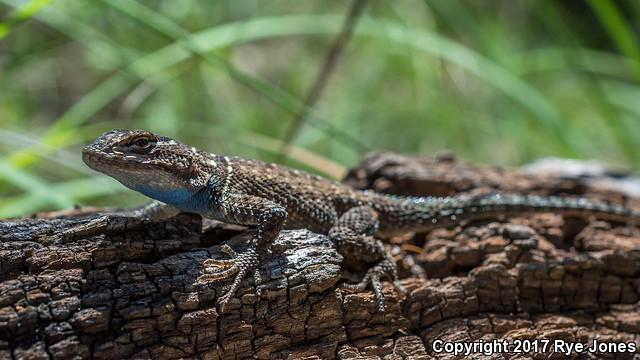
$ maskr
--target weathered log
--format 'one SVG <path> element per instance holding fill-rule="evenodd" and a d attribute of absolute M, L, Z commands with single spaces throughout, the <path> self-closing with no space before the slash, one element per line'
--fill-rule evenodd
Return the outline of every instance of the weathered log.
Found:
<path fill-rule="evenodd" d="M 207 257 L 224 258 L 218 248 L 223 242 L 241 250 L 250 234 L 241 228 L 208 221 L 186 213 L 164 221 L 149 221 L 97 213 L 93 208 L 0 221 L 0 358 L 32 359 L 103 358 L 342 358 L 455 358 L 452 353 L 436 353 L 432 345 L 435 340 L 454 341 L 536 339 L 556 339 L 589 343 L 593 340 L 640 344 L 640 229 L 632 226 L 592 220 L 567 219 L 550 214 L 478 222 L 453 228 L 388 239 L 397 258 L 406 293 L 397 292 L 389 283 L 384 287 L 388 313 L 378 314 L 372 291 L 359 292 L 339 287 L 344 278 L 354 279 L 341 269 L 341 258 L 327 237 L 304 230 L 283 231 L 261 271 L 264 289 L 258 299 L 251 278 L 247 279 L 224 313 L 219 313 L 215 301 L 227 284 L 199 285 L 195 282 Z M 594 188 L 578 179 L 531 176 L 522 172 L 470 166 L 448 158 L 430 159 L 381 154 L 370 157 L 345 180 L 352 185 L 403 194 L 440 195 L 492 189 L 543 194 L 582 195 L 634 205 L 636 201 L 613 191 Z M 548 350 L 537 357 L 562 356 Z M 633 357 L 633 353 L 621 352 L 611 357 Z M 519 358 L 529 354 L 510 353 L 503 357 Z M 489 357 L 477 351 L 469 357 Z M 589 355 L 572 353 L 573 358 Z"/>

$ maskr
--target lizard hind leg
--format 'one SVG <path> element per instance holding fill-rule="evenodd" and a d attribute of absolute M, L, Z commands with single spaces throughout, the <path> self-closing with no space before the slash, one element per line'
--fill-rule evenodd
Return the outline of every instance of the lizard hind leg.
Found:
<path fill-rule="evenodd" d="M 378 309 L 382 314 L 385 310 L 384 297 L 382 291 L 381 279 L 388 277 L 397 285 L 397 276 L 396 265 L 380 240 L 373 238 L 379 226 L 377 212 L 369 206 L 360 206 L 352 208 L 343 214 L 329 231 L 329 236 L 345 259 L 345 266 L 350 267 L 361 268 L 363 264 L 368 268 L 362 280 L 356 284 L 345 284 L 344 287 L 353 289 L 364 290 L 371 284 L 375 294 Z"/>

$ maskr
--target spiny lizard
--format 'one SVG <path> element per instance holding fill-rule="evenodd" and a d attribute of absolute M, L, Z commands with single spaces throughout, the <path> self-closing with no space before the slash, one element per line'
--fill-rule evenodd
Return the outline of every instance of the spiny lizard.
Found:
<path fill-rule="evenodd" d="M 248 249 L 237 254 L 228 247 L 221 248 L 232 260 L 205 260 L 205 273 L 198 277 L 197 282 L 206 284 L 235 276 L 231 288 L 218 300 L 222 308 L 235 293 L 247 273 L 253 271 L 256 288 L 260 292 L 260 275 L 258 269 L 261 260 L 269 251 L 272 243 L 283 228 L 294 229 L 304 228 L 328 235 L 348 263 L 366 264 L 368 270 L 360 283 L 350 286 L 364 290 L 370 283 L 375 293 L 379 311 L 385 311 L 380 280 L 386 276 L 397 283 L 396 266 L 381 242 L 374 235 L 426 230 L 472 220 L 531 212 L 556 212 L 573 216 L 596 216 L 607 220 L 630 222 L 640 219 L 640 213 L 624 207 L 579 198 L 545 197 L 526 195 L 494 194 L 482 196 L 424 197 L 402 197 L 357 190 L 343 184 L 283 166 L 254 160 L 217 155 L 202 151 L 169 138 L 141 130 L 113 130 L 102 135 L 83 150 L 83 160 L 90 167 L 113 177 L 126 186 L 156 200 L 135 214 L 144 217 L 166 217 L 181 211 L 201 214 L 205 217 L 227 222 L 256 228 Z"/>

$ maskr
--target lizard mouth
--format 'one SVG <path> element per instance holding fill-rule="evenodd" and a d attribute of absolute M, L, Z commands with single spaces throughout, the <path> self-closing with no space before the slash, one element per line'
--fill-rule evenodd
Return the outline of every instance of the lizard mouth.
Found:
<path fill-rule="evenodd" d="M 102 151 L 97 150 L 90 145 L 82 149 L 82 158 L 84 163 L 89 167 L 94 170 L 98 171 L 103 172 L 117 162 L 117 157 L 110 154 Z"/>
<path fill-rule="evenodd" d="M 116 154 L 110 154 L 106 152 L 98 151 L 91 147 L 92 146 L 88 146 L 83 149 L 82 154 L 82 158 L 84 163 L 89 167 L 94 170 L 110 175 L 114 173 L 113 169 L 114 171 L 121 167 L 117 165 L 122 162 Z"/>
<path fill-rule="evenodd" d="M 102 156 L 97 155 L 94 150 L 88 146 L 82 149 L 82 159 L 84 163 L 92 169 L 96 170 L 100 170 L 99 166 L 98 165 L 104 157 Z"/>

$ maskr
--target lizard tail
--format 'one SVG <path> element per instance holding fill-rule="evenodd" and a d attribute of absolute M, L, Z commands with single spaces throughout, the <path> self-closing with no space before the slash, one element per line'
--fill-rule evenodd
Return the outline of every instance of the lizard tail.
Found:
<path fill-rule="evenodd" d="M 463 222 L 524 214 L 536 212 L 540 213 L 545 212 L 561 214 L 566 216 L 586 218 L 593 217 L 604 220 L 626 223 L 631 225 L 640 224 L 640 212 L 619 205 L 582 198 L 574 198 L 551 196 L 521 195 L 495 193 L 475 197 L 463 196 L 443 198 L 419 197 L 398 199 L 392 207 L 396 209 L 380 209 L 390 215 L 388 224 L 381 223 L 381 230 L 400 230 L 427 230 L 437 227 L 444 227 Z"/>

